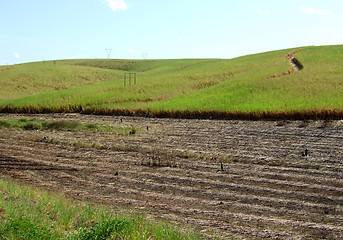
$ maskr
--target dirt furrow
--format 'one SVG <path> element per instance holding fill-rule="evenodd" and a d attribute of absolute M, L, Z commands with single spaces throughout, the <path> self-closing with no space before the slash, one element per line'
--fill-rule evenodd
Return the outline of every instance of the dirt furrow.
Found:
<path fill-rule="evenodd" d="M 0 119 L 9 118 L 33 118 L 47 120 L 76 120 L 86 123 L 98 123 L 119 126 L 135 126 L 138 133 L 134 136 L 121 136 L 112 133 L 84 131 L 76 132 L 46 130 L 42 131 L 25 131 L 13 129 L 0 129 L 0 172 L 31 184 L 50 189 L 56 189 L 78 199 L 100 202 L 116 207 L 135 208 L 155 216 L 199 226 L 204 237 L 212 238 L 214 233 L 227 239 L 231 236 L 247 239 L 277 238 L 286 239 L 338 239 L 343 237 L 343 121 L 263 121 L 257 122 L 245 121 L 189 120 L 136 118 L 124 117 L 71 115 L 65 114 L 41 115 L 0 115 Z M 44 135 L 54 140 L 50 143 L 44 143 L 39 141 Z M 90 146 L 94 143 L 101 148 L 79 147 L 79 143 Z M 310 155 L 306 157 L 301 156 L 307 147 Z M 220 163 L 223 159 L 225 171 L 220 171 Z"/>
<path fill-rule="evenodd" d="M 181 179 L 181 182 L 185 182 L 189 182 L 189 179 Z M 174 178 L 174 179 L 171 180 L 173 181 L 178 180 Z M 197 181 L 196 179 L 195 181 Z M 183 180 L 184 180 L 185 181 L 183 181 Z M 221 185 L 221 187 L 222 187 L 222 186 Z"/>
<path fill-rule="evenodd" d="M 121 192 L 121 188 L 125 189 L 124 193 L 125 195 L 131 193 L 129 192 L 136 194 L 142 194 L 141 190 L 142 191 L 146 191 L 148 194 L 143 197 L 145 199 L 152 194 L 151 190 L 156 192 L 156 189 L 146 189 L 143 187 L 138 185 L 141 185 L 139 181 L 135 181 L 127 179 L 125 180 L 129 180 L 130 181 L 122 186 L 123 182 L 124 181 L 119 181 L 120 188 L 116 189 L 116 193 Z M 93 179 L 82 180 L 78 180 L 78 178 L 70 175 L 72 173 L 66 173 L 62 174 L 57 174 L 61 179 L 61 175 L 63 180 L 62 182 L 66 180 L 71 181 L 74 183 L 80 181 L 80 186 L 84 187 L 87 186 L 92 186 L 94 187 L 90 182 L 94 183 Z M 154 198 L 163 199 L 164 194 L 167 195 L 168 197 L 168 201 L 171 201 L 172 197 L 167 194 L 166 194 L 165 189 L 166 189 L 170 190 L 170 186 L 168 187 L 162 187 L 162 193 L 156 193 L 155 192 L 153 196 Z M 107 186 L 98 183 L 95 187 L 100 187 L 103 193 L 107 187 Z M 109 175 L 112 180 L 118 182 L 118 177 L 114 177 L 113 175 Z M 129 190 L 130 186 L 138 186 L 136 190 Z M 95 179 L 98 179 L 99 174 L 95 174 L 97 175 Z M 113 190 L 113 186 L 110 186 L 111 189 Z M 218 201 L 216 201 L 216 205 L 218 205 Z M 208 203 L 204 204 L 207 205 Z"/>
<path fill-rule="evenodd" d="M 255 228 L 238 226 L 235 224 L 233 225 L 230 220 L 230 224 L 221 221 L 217 221 L 212 219 L 207 220 L 205 219 L 195 219 L 193 217 L 191 223 L 201 225 L 200 222 L 206 222 L 205 227 L 211 226 L 215 228 L 226 229 L 230 232 L 243 234 L 243 235 L 259 237 L 264 238 L 279 236 L 289 236 L 291 235 L 277 233 L 269 230 L 269 231 L 258 230 Z M 141 202 L 130 199 L 120 198 L 116 196 L 104 196 L 96 194 L 94 195 L 88 193 L 90 192 L 83 190 L 75 190 L 75 187 L 68 187 L 65 183 L 62 187 L 66 193 L 76 196 L 89 199 L 93 198 L 95 201 L 103 200 L 107 202 L 111 202 L 122 203 L 128 205 L 139 206 Z M 197 217 L 199 214 L 200 210 L 194 209 L 189 210 L 178 207 L 171 207 L 167 205 L 161 204 L 157 206 L 154 202 L 153 206 L 147 206 L 155 209 L 155 213 L 162 214 L 164 217 L 171 212 L 177 213 L 175 216 L 180 212 L 187 215 L 187 219 L 191 219 L 190 215 L 194 212 Z M 19 178 L 23 179 L 29 182 L 32 182 L 32 180 L 41 186 L 48 186 L 44 181 L 36 181 L 38 180 L 28 178 L 24 176 L 19 176 Z M 310 227 L 321 228 L 328 228 L 332 231 L 333 230 L 337 230 L 337 228 L 330 226 L 320 226 L 310 223 Z M 186 218 L 182 218 L 181 221 L 185 221 Z M 296 223 L 296 226 L 301 225 L 300 223 Z M 57 187 L 53 183 L 52 186 Z M 210 214 L 208 211 L 204 213 Z M 209 221 L 211 223 L 209 226 Z"/>
<path fill-rule="evenodd" d="M 229 179 L 230 183 L 225 183 L 217 181 L 209 180 L 210 179 L 200 180 L 195 178 L 176 176 L 178 177 L 168 176 L 163 176 L 163 178 L 159 177 L 158 181 L 166 184 L 178 182 L 180 184 L 188 183 L 186 184 L 194 187 L 194 185 L 205 188 L 208 187 L 233 191 L 263 192 L 265 194 L 269 193 L 269 196 L 273 195 L 273 196 L 277 195 L 286 198 L 293 198 L 294 196 L 303 200 L 307 200 L 323 202 L 323 201 L 328 204 L 334 204 L 338 201 L 343 200 L 343 198 L 331 196 L 336 192 L 336 195 L 340 195 L 342 189 L 336 188 L 330 188 L 318 187 L 317 190 L 326 190 L 319 195 L 311 192 L 307 193 L 290 190 L 274 190 L 280 187 L 279 185 L 281 185 L 283 189 L 285 189 L 287 185 L 295 185 L 290 182 L 282 181 L 277 181 L 280 183 L 275 187 L 271 187 L 269 183 L 273 181 L 260 178 L 244 177 L 240 177 L 236 180 L 233 176 Z M 36 164 L 41 163 L 47 164 L 46 168 L 47 167 L 53 169 L 57 167 L 63 167 L 68 168 L 73 167 L 73 169 L 77 169 L 73 165 L 69 165 L 63 164 L 63 166 L 60 166 L 61 164 L 42 161 L 35 159 Z M 309 186 L 312 191 L 316 186 L 301 184 L 296 186 L 304 189 Z M 155 175 L 150 174 L 149 177 L 154 179 Z M 92 166 L 94 167 L 97 165 L 93 162 Z M 262 185 L 259 188 L 259 182 Z M 140 173 L 137 173 L 138 176 Z M 133 175 L 132 173 L 129 175 Z M 326 194 L 330 193 L 330 195 Z"/>
<path fill-rule="evenodd" d="M 340 232 L 343 228 L 331 225 L 321 224 L 310 222 L 306 222 L 296 221 L 274 218 L 263 217 L 238 213 L 228 213 L 224 211 L 219 212 L 217 211 L 204 211 L 197 209 L 191 209 L 187 208 L 187 204 L 183 207 L 176 207 L 170 204 L 161 209 L 169 208 L 168 209 L 176 214 L 185 214 L 189 216 L 193 214 L 199 217 L 203 215 L 209 219 L 215 219 L 224 221 L 229 218 L 237 225 L 241 224 L 245 225 L 246 224 L 250 225 L 251 224 L 255 225 L 257 221 L 262 229 L 268 225 L 269 227 L 274 224 L 278 225 L 285 225 L 286 229 L 294 226 L 301 227 L 311 227 L 311 229 L 321 229 Z M 87 192 L 98 192 L 94 190 L 95 189 L 100 189 L 98 195 L 106 194 L 106 189 L 110 190 L 108 194 L 111 196 L 115 195 L 116 199 L 125 197 L 131 199 L 136 199 L 131 195 L 143 195 L 136 198 L 137 201 L 147 202 L 151 202 L 151 193 L 149 192 L 136 191 L 125 188 L 118 188 L 111 186 L 96 183 L 87 181 L 83 181 L 69 174 L 65 173 L 63 174 L 55 172 L 51 173 L 55 176 L 73 184 L 78 183 L 83 186 L 95 188 Z M 159 204 L 157 203 L 156 198 L 164 198 L 164 194 L 158 195 L 152 193 L 152 196 L 155 197 L 153 208 L 156 209 Z M 136 204 L 144 206 L 144 203 L 136 203 Z M 69 184 L 64 183 L 63 186 L 68 186 Z M 172 198 L 168 198 L 169 202 Z M 81 185 L 78 185 L 78 190 Z M 180 206 L 180 204 L 176 205 Z"/>
<path fill-rule="evenodd" d="M 239 211 L 246 211 L 246 209 L 250 209 L 254 212 L 260 214 L 261 211 L 268 209 L 268 214 L 274 212 L 279 216 L 281 211 L 284 215 L 289 217 L 293 217 L 295 211 L 288 211 L 285 209 L 273 208 L 269 205 L 268 207 L 262 205 L 250 204 L 240 204 L 236 199 L 233 201 L 227 201 L 223 202 L 221 201 L 215 200 L 215 192 L 212 187 L 205 188 L 207 189 L 205 190 L 212 189 L 211 193 L 207 195 L 213 196 L 209 199 L 202 197 L 202 194 L 198 196 L 196 195 L 191 195 L 187 198 L 185 193 L 178 194 L 178 191 L 173 190 L 173 188 L 177 188 L 180 185 L 176 184 L 165 185 L 165 189 L 148 177 L 148 178 L 142 180 L 138 180 L 126 177 L 119 176 L 115 179 L 119 185 L 124 186 L 128 188 L 131 186 L 135 186 L 139 189 L 145 190 L 149 192 L 153 191 L 153 192 L 157 194 L 162 194 L 162 196 L 155 196 L 159 198 L 163 198 L 163 195 L 167 195 L 169 200 L 175 199 L 178 200 L 183 199 L 183 201 L 189 201 L 187 200 L 197 201 L 205 206 L 209 207 L 218 208 L 226 208 L 230 207 L 230 211 L 235 211 L 234 208 L 240 208 Z M 113 179 L 113 175 L 102 173 L 97 174 L 95 179 L 99 179 L 101 183 L 109 181 L 105 179 Z M 328 215 L 329 208 L 327 208 L 325 217 L 329 219 L 334 220 L 340 219 L 343 220 L 343 216 L 338 216 Z M 308 219 L 312 219 L 313 222 L 316 217 L 319 221 L 323 221 L 323 215 L 314 214 L 311 216 L 307 216 Z M 156 185 L 160 187 L 157 189 L 152 187 L 142 186 L 143 185 L 149 185 L 154 186 Z M 194 194 L 195 192 L 192 188 L 187 189 Z M 297 212 L 297 218 L 299 218 L 300 212 Z M 164 189 L 159 193 L 158 189 Z M 224 192 L 219 190 L 220 193 Z"/>
<path fill-rule="evenodd" d="M 191 185 L 194 185 L 194 183 L 201 184 L 209 184 L 208 187 L 213 187 L 212 188 L 219 184 L 219 187 L 220 189 L 224 187 L 231 187 L 231 190 L 237 191 L 237 189 L 241 189 L 242 188 L 246 190 L 247 189 L 247 186 L 240 184 L 241 185 L 233 184 L 224 184 L 216 182 L 212 183 L 212 186 L 211 186 L 210 182 L 206 181 L 201 181 L 197 183 L 198 180 L 196 179 L 187 178 L 177 177 L 178 178 L 172 177 L 164 177 L 165 179 L 169 179 L 169 182 L 173 182 L 177 181 L 182 184 L 183 182 L 187 183 Z M 260 188 L 256 190 L 258 191 L 267 192 L 273 191 L 272 190 L 268 188 L 269 189 L 264 188 Z M 317 197 L 322 198 L 322 196 L 317 196 L 313 194 L 309 195 L 309 198 Z M 283 195 L 287 192 L 283 191 L 278 195 Z M 291 192 L 287 194 L 294 195 L 294 192 Z M 154 177 L 153 175 L 149 175 L 148 177 Z M 338 201 L 341 199 L 333 199 Z M 71 167 L 69 166 L 63 166 L 66 167 Z M 276 192 L 280 192 L 280 189 L 279 191 Z M 135 174 L 138 175 L 140 174 Z M 250 190 L 249 188 L 248 186 L 248 188 Z"/>
<path fill-rule="evenodd" d="M 52 146 L 49 144 L 38 144 L 34 142 L 25 142 L 21 141 L 19 146 L 14 146 L 8 143 L 6 147 L 12 150 L 18 149 L 20 152 L 23 148 L 27 151 L 35 152 L 38 150 L 32 149 L 38 147 L 42 153 L 52 153 L 51 149 L 57 151 L 56 155 L 66 157 L 68 156 L 63 154 L 64 151 L 73 154 L 69 157 L 71 158 L 75 157 L 76 152 L 77 153 L 73 147 L 61 146 L 56 145 Z M 316 174 L 321 174 L 326 177 L 321 179 L 338 184 L 343 181 L 341 179 L 337 179 L 337 176 L 341 176 L 343 177 L 342 173 L 326 171 L 317 171 Z M 104 157 L 100 155 L 103 154 L 103 151 L 98 152 L 98 151 L 94 153 L 95 149 L 81 149 L 85 152 L 83 160 L 88 163 L 90 156 L 95 163 Z M 275 176 L 281 176 L 282 170 L 286 170 L 288 172 L 292 170 L 297 174 L 303 170 L 296 169 L 269 167 L 267 172 L 259 171 L 257 168 L 256 173 L 258 173 L 259 177 L 263 177 L 271 172 L 275 172 L 276 171 L 281 173 L 275 173 Z M 241 174 L 251 167 L 251 165 L 227 164 L 229 168 L 230 173 L 235 174 Z M 117 162 L 121 161 L 126 163 L 126 160 L 120 160 L 125 154 L 133 156 L 138 158 L 143 157 L 147 157 L 140 153 L 135 153 L 143 156 L 134 156 L 134 154 L 125 152 L 115 152 L 111 151 L 111 157 L 121 156 L 122 157 L 115 160 Z M 312 182 L 313 178 L 308 175 L 314 172 L 310 170 L 304 171 L 307 175 L 302 175 L 300 179 L 296 174 L 288 174 L 287 177 L 295 177 L 303 181 L 306 177 L 311 179 Z M 198 162 L 197 167 L 204 167 L 208 168 L 210 165 L 212 169 L 219 166 L 219 164 L 209 163 L 204 163 L 200 166 Z M 184 168 L 190 167 L 189 165 L 194 165 L 194 163 L 188 161 L 188 166 L 187 165 L 187 161 L 181 159 L 183 165 L 186 164 Z M 141 160 L 137 160 L 131 159 L 132 162 L 133 160 L 136 164 L 141 163 Z M 259 168 L 267 169 L 266 165 Z M 335 176 L 331 181 L 330 176 Z M 197 175 L 200 171 L 194 171 Z M 253 174 L 253 172 L 249 171 L 249 174 Z M 22 145 L 30 145 L 27 147 Z M 254 166 L 255 169 L 259 166 Z M 6 146 L 3 145 L 4 149 Z"/>

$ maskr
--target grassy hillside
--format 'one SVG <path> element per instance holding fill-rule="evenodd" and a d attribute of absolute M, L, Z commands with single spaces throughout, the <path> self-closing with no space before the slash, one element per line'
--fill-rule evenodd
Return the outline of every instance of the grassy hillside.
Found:
<path fill-rule="evenodd" d="M 171 107 L 182 109 L 193 109 L 197 110 L 201 108 L 207 110 L 227 110 L 260 111 L 296 110 L 338 108 L 343 110 L 343 68 L 340 62 L 343 61 L 343 56 L 339 53 L 343 50 L 343 46 L 332 46 L 328 47 L 312 47 L 304 48 L 295 55 L 303 64 L 305 67 L 302 71 L 273 78 L 266 78 L 274 66 L 281 65 L 282 59 L 279 52 L 270 53 L 270 56 L 264 54 L 248 57 L 250 67 L 250 71 L 246 70 L 244 74 L 232 80 L 198 92 L 176 99 L 172 99 L 159 104 L 163 107 Z M 236 59 L 235 61 L 240 61 L 243 59 Z M 274 62 L 269 62 L 269 58 Z"/>
<path fill-rule="evenodd" d="M 281 50 L 242 57 L 228 60 L 224 59 L 193 59 L 171 60 L 72 60 L 32 63 L 13 66 L 0 67 L 0 107 L 3 111 L 77 111 L 106 113 L 116 110 L 160 112 L 183 111 L 202 113 L 209 112 L 241 112 L 246 113 L 267 112 L 277 112 L 328 111 L 342 114 L 343 110 L 342 55 L 343 45 L 336 46 L 305 47 L 295 54 L 305 68 L 301 71 L 286 75 L 279 74 L 287 71 L 292 68 L 285 56 L 294 49 Z M 124 84 L 124 73 L 135 72 L 137 76 L 137 83 L 129 85 L 128 81 Z"/>

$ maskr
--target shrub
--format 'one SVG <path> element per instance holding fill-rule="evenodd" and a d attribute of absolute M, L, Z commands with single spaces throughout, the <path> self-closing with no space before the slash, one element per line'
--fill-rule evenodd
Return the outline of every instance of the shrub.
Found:
<path fill-rule="evenodd" d="M 39 125 L 32 123 L 26 123 L 28 124 L 24 125 L 23 129 L 26 130 L 39 130 L 41 127 Z"/>
<path fill-rule="evenodd" d="M 0 129 L 3 128 L 9 128 L 11 126 L 8 122 L 4 121 L 0 121 Z"/>
<path fill-rule="evenodd" d="M 136 134 L 137 130 L 136 127 L 132 126 L 131 127 L 131 128 L 129 132 L 129 135 L 133 135 Z"/>
<path fill-rule="evenodd" d="M 84 240 L 103 239 L 105 240 L 114 235 L 121 236 L 123 233 L 125 229 L 131 229 L 132 227 L 130 223 L 130 222 L 123 220 L 118 219 L 110 221 L 105 221 L 98 223 L 97 222 L 94 226 L 88 227 L 80 228 L 76 234 L 70 234 L 67 238 L 71 240 Z M 118 237 L 116 238 L 111 238 L 113 239 L 117 239 Z M 127 231 L 125 232 L 129 232 L 131 231 Z"/>
<path fill-rule="evenodd" d="M 95 124 L 87 124 L 86 127 L 87 128 L 91 130 L 94 130 L 98 128 L 99 127 Z"/>
<path fill-rule="evenodd" d="M 21 118 L 20 117 L 19 122 L 26 122 L 29 121 L 25 118 Z"/>
<path fill-rule="evenodd" d="M 8 219 L 5 224 L 0 233 L 1 239 L 13 239 L 14 236 L 16 239 L 31 240 L 37 239 L 38 240 L 58 239 L 59 237 L 53 233 L 51 229 L 43 227 L 40 226 L 33 223 L 29 220 L 25 218 L 18 218 L 14 219 Z"/>
<path fill-rule="evenodd" d="M 89 146 L 90 145 L 81 141 L 74 141 L 72 144 L 73 147 L 80 148 L 88 148 Z"/>

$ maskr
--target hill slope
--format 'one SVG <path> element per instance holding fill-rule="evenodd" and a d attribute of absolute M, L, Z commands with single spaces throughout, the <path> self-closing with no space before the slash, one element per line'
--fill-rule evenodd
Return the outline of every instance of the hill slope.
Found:
<path fill-rule="evenodd" d="M 343 45 L 336 46 L 305 47 L 296 52 L 295 56 L 304 66 L 303 70 L 290 74 L 286 74 L 292 67 L 286 56 L 296 49 L 290 49 L 257 54 L 228 60 L 224 59 L 193 59 L 171 60 L 72 60 L 31 63 L 13 66 L 0 67 L 0 106 L 3 111 L 76 111 L 106 113 L 121 109 L 126 111 L 157 112 L 185 111 L 201 113 L 210 112 L 233 112 L 237 111 L 247 113 L 266 112 L 279 112 L 326 111 L 340 115 L 343 110 L 343 85 L 341 77 L 343 72 L 342 62 L 343 56 L 339 53 L 343 51 Z M 136 73 L 136 85 L 134 79 L 124 81 L 124 75 L 129 72 Z"/>
<path fill-rule="evenodd" d="M 249 66 L 250 70 L 245 70 L 243 74 L 229 81 L 184 97 L 170 100 L 163 104 L 164 107 L 177 106 L 181 109 L 186 109 L 225 110 L 261 111 L 266 110 L 278 111 L 279 110 L 299 110 L 325 108 L 343 108 L 343 84 L 342 77 L 343 69 L 340 63 L 343 59 L 339 52 L 343 50 L 342 46 L 332 46 L 328 47 L 310 47 L 301 49 L 296 55 L 305 66 L 303 70 L 292 74 L 278 74 L 274 77 L 268 77 L 270 73 L 277 72 L 276 67 L 281 65 L 287 59 L 282 59 L 284 52 L 280 51 L 267 54 L 263 54 L 246 57 L 245 66 Z M 240 61 L 245 58 L 239 58 L 231 61 Z"/>

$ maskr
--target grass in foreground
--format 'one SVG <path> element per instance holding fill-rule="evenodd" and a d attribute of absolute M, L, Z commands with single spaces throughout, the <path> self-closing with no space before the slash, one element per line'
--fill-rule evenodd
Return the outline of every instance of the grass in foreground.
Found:
<path fill-rule="evenodd" d="M 164 223 L 152 223 L 143 216 L 138 214 L 131 215 L 119 214 L 112 211 L 106 208 L 78 202 L 72 202 L 60 194 L 52 193 L 23 185 L 8 179 L 0 179 L 0 239 L 38 239 L 42 240 L 55 239 L 81 240 L 88 239 L 169 239 L 199 239 L 197 235 L 193 233 L 186 233 L 179 230 Z"/>

